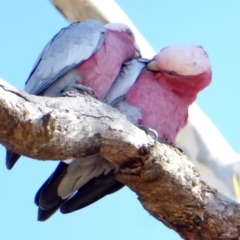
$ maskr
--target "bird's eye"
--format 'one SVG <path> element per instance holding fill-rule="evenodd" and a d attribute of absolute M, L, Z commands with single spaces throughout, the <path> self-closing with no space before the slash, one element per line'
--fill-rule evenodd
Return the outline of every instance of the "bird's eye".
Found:
<path fill-rule="evenodd" d="M 133 33 L 130 29 L 128 29 L 124 32 L 133 39 L 135 40 L 135 37 Z"/>
<path fill-rule="evenodd" d="M 173 71 L 166 71 L 167 74 L 173 76 L 179 75 L 176 73 L 178 72 Z"/>

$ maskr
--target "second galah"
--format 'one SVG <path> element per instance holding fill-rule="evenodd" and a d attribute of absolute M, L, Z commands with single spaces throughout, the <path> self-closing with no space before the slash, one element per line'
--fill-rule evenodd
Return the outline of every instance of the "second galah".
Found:
<path fill-rule="evenodd" d="M 47 96 L 52 97 L 56 97 L 61 96 L 62 91 L 66 89 L 69 85 L 76 84 L 90 88 L 94 91 L 99 100 L 103 99 L 114 81 L 118 75 L 123 63 L 135 57 L 140 57 L 139 49 L 135 41 L 134 35 L 130 28 L 124 24 L 116 23 L 112 23 L 105 25 L 98 21 L 94 20 L 86 20 L 88 21 L 76 22 L 63 29 L 53 37 L 43 50 L 35 64 L 31 73 L 26 83 L 24 90 L 30 94 Z M 20 156 L 12 151 L 7 150 L 6 163 L 8 169 L 12 168 Z"/>
<path fill-rule="evenodd" d="M 177 133 L 186 125 L 188 117 L 188 106 L 196 99 L 198 92 L 205 88 L 211 81 L 211 68 L 208 56 L 204 50 L 198 46 L 180 45 L 162 49 L 151 61 L 140 59 L 135 59 L 125 63 L 119 75 L 106 97 L 105 101 L 117 108 L 121 112 L 126 115 L 129 120 L 136 125 L 141 125 L 155 130 L 161 140 L 174 145 Z M 39 206 L 38 217 L 39 220 L 45 220 L 53 214 L 60 207 L 61 213 L 69 213 L 82 208 L 100 199 L 108 194 L 112 193 L 124 186 L 114 178 L 114 173 L 118 171 L 110 162 L 98 155 L 95 155 L 90 157 L 82 159 L 76 159 L 69 164 L 61 162 L 55 171 L 39 190 L 35 198 L 35 203 Z"/>

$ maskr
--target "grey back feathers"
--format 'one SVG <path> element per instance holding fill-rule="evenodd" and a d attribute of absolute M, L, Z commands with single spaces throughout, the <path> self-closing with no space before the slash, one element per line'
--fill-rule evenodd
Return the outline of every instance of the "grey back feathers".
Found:
<path fill-rule="evenodd" d="M 139 75 L 146 67 L 146 63 L 150 61 L 142 58 L 140 59 L 133 59 L 130 61 L 124 63 L 119 74 L 117 78 L 110 89 L 105 98 L 104 101 L 112 106 L 114 106 L 120 101 L 124 99 L 125 95 L 136 81 Z"/>
<path fill-rule="evenodd" d="M 60 77 L 67 73 L 71 69 L 80 64 L 84 61 L 91 57 L 102 45 L 104 41 L 104 34 L 106 30 L 104 25 L 100 22 L 95 20 L 86 20 L 88 21 L 77 22 L 72 24 L 68 27 L 62 29 L 46 46 L 43 50 L 34 66 L 32 71 L 26 83 L 25 87 L 25 91 L 31 94 L 40 95 Z"/>

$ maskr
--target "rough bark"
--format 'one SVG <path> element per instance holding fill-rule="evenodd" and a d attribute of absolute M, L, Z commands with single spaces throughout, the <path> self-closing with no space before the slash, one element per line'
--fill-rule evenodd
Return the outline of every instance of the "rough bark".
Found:
<path fill-rule="evenodd" d="M 86 94 L 80 94 L 73 91 L 68 93 L 68 97 L 49 98 L 30 95 L 9 85 L 4 80 L 0 79 L 0 105 L 1 109 L 0 114 L 0 142 L 12 150 L 23 155 L 39 159 L 51 159 L 59 160 L 90 155 L 100 151 L 104 157 L 109 158 L 117 163 L 119 162 L 124 164 L 124 159 L 134 158 L 143 147 L 149 148 L 153 142 L 152 138 L 147 135 L 141 130 L 129 123 L 126 117 L 122 116 L 118 111 Z M 119 158 L 120 152 L 127 152 L 126 157 Z"/>
<path fill-rule="evenodd" d="M 236 239 L 240 239 L 240 206 L 203 182 L 200 177 L 193 164 L 185 155 L 172 147 L 164 144 L 156 143 L 150 150 L 149 155 L 145 157 L 143 165 L 137 172 L 135 167 L 129 167 L 121 168 L 122 173 L 116 177 L 138 194 L 139 200 L 143 206 L 149 213 L 162 222 L 168 227 L 173 229 L 180 234 L 183 239 Z"/>
<path fill-rule="evenodd" d="M 138 194 L 140 202 L 149 213 L 169 227 L 175 230 L 185 239 L 240 239 L 240 206 L 205 184 L 200 178 L 191 161 L 179 150 L 171 146 L 155 141 L 143 131 L 137 128 L 116 110 L 94 99 L 90 96 L 68 91 L 67 97 L 51 98 L 33 96 L 15 88 L 4 81 L 0 79 L 0 142 L 18 153 L 39 159 L 51 159 L 56 160 L 88 155 L 98 152 L 104 157 L 121 168 L 117 178 Z"/>

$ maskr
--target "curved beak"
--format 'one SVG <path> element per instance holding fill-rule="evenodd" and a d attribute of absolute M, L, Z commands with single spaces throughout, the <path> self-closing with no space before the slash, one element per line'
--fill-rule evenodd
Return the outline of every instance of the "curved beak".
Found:
<path fill-rule="evenodd" d="M 136 42 L 134 43 L 135 49 L 135 54 L 134 58 L 140 58 L 141 56 L 140 48 L 139 47 L 137 43 Z"/>
<path fill-rule="evenodd" d="M 147 64 L 147 68 L 150 70 L 155 71 L 159 71 L 158 67 L 157 69 L 156 60 L 154 59 L 152 60 Z"/>

